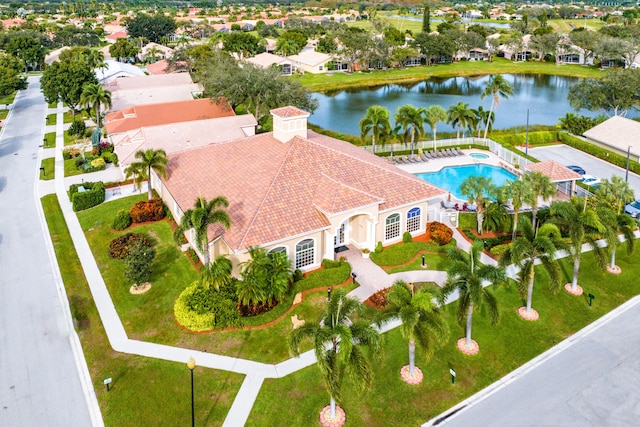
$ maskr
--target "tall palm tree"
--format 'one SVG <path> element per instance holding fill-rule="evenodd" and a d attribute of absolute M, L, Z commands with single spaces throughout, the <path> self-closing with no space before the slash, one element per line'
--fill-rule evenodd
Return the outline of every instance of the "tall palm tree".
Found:
<path fill-rule="evenodd" d="M 168 162 L 165 151 L 162 149 L 148 149 L 144 151 L 140 150 L 135 153 L 135 158 L 139 160 L 131 163 L 131 167 L 136 170 L 139 175 L 148 180 L 148 198 L 150 201 L 153 197 L 151 183 L 151 169 L 166 179 L 166 166 Z"/>
<path fill-rule="evenodd" d="M 201 283 L 206 290 L 212 287 L 217 291 L 221 288 L 231 283 L 232 279 L 232 263 L 227 255 L 220 255 L 212 262 L 204 265 L 201 274 Z"/>
<path fill-rule="evenodd" d="M 370 132 L 372 136 L 372 152 L 375 152 L 375 146 L 376 142 L 384 143 L 384 139 L 388 136 L 391 130 L 391 126 L 389 120 L 389 113 L 387 109 L 379 105 L 373 105 L 368 108 L 364 117 L 360 120 L 359 125 L 362 139 L 364 139 Z"/>
<path fill-rule="evenodd" d="M 484 197 L 494 195 L 497 189 L 491 178 L 480 176 L 471 176 L 464 180 L 460 186 L 460 190 L 463 195 L 467 197 L 468 202 L 476 205 L 477 227 L 477 231 L 480 236 L 482 234 L 483 226 Z"/>
<path fill-rule="evenodd" d="M 503 188 L 504 196 L 508 199 L 510 199 L 514 211 L 512 237 L 512 240 L 515 240 L 518 226 L 519 217 L 519 213 L 523 206 L 526 194 L 529 193 L 528 181 L 519 178 L 518 180 L 507 182 Z"/>
<path fill-rule="evenodd" d="M 592 248 L 597 267 L 604 269 L 606 265 L 606 255 L 605 248 L 599 246 L 596 241 L 606 236 L 606 227 L 595 210 L 588 205 L 588 198 L 579 198 L 575 197 L 568 201 L 556 201 L 551 206 L 551 213 L 553 222 L 558 225 L 560 229 L 567 230 L 571 243 L 571 249 L 574 266 L 573 267 L 573 276 L 571 286 L 572 293 L 579 293 L 577 284 L 583 243 L 588 243 Z"/>
<path fill-rule="evenodd" d="M 370 358 L 380 351 L 381 341 L 380 336 L 376 329 L 363 320 L 352 320 L 351 316 L 363 312 L 362 304 L 358 301 L 345 295 L 342 290 L 337 290 L 332 295 L 325 312 L 320 322 L 309 322 L 290 333 L 288 342 L 292 353 L 297 357 L 300 353 L 300 345 L 304 338 L 309 338 L 313 340 L 316 359 L 326 387 L 330 397 L 330 419 L 336 419 L 336 401 L 340 401 L 342 397 L 342 384 L 347 375 L 353 380 L 360 389 L 368 388 L 372 381 L 372 370 Z"/>
<path fill-rule="evenodd" d="M 141 189 L 141 185 L 145 178 L 145 171 L 141 164 L 133 162 L 125 170 L 125 179 L 127 180 L 133 177 L 134 181 L 134 189 Z"/>
<path fill-rule="evenodd" d="M 447 118 L 447 112 L 444 108 L 439 105 L 432 105 L 425 110 L 425 122 L 431 127 L 433 134 L 434 140 L 434 150 L 437 150 L 436 144 L 437 140 L 437 126 L 438 122 L 446 122 Z"/>
<path fill-rule="evenodd" d="M 484 265 L 479 262 L 483 243 L 478 242 L 470 248 L 469 253 L 453 248 L 448 252 L 449 264 L 447 271 L 448 277 L 440 296 L 440 300 L 442 304 L 452 292 L 457 290 L 459 295 L 457 306 L 457 321 L 462 326 L 466 324 L 465 345 L 467 349 L 473 348 L 471 333 L 472 329 L 472 319 L 474 308 L 487 307 L 492 325 L 498 324 L 499 314 L 496 297 L 483 285 L 486 280 L 494 284 L 500 284 L 505 280 L 506 276 L 503 269 L 490 265 Z"/>
<path fill-rule="evenodd" d="M 411 139 L 411 155 L 413 158 L 414 147 L 416 134 L 417 132 L 418 138 L 424 134 L 424 119 L 423 115 L 425 112 L 424 108 L 417 108 L 410 104 L 406 104 L 398 108 L 395 118 L 396 123 L 401 125 L 404 131 L 405 135 L 409 134 Z"/>
<path fill-rule="evenodd" d="M 535 276 L 535 264 L 538 259 L 549 275 L 549 287 L 553 293 L 559 288 L 561 277 L 559 264 L 554 257 L 557 249 L 561 249 L 565 247 L 561 239 L 561 233 L 557 226 L 551 223 L 545 223 L 535 231 L 529 221 L 523 218 L 520 225 L 521 235 L 515 239 L 500 259 L 500 265 L 505 266 L 511 263 L 517 264 L 520 268 L 518 275 L 518 288 L 521 294 L 527 294 L 525 313 L 531 315 L 532 296 Z"/>
<path fill-rule="evenodd" d="M 94 84 L 86 84 L 83 88 L 80 99 L 80 104 L 93 109 L 96 116 L 96 124 L 98 128 L 101 128 L 101 106 L 105 106 L 107 109 L 111 107 L 111 92 L 104 89 L 102 85 L 98 83 Z"/>
<path fill-rule="evenodd" d="M 195 233 L 195 242 L 197 249 L 204 255 L 204 266 L 210 263 L 210 257 L 208 231 L 210 225 L 218 224 L 222 225 L 225 229 L 229 229 L 231 224 L 230 218 L 225 208 L 228 208 L 228 200 L 223 196 L 219 196 L 209 201 L 202 197 L 197 198 L 194 204 L 194 208 L 185 211 L 178 226 L 174 232 L 174 236 L 177 241 L 180 241 L 183 234 L 189 230 L 193 229 Z"/>
<path fill-rule="evenodd" d="M 417 292 L 403 281 L 399 280 L 394 283 L 387 297 L 390 304 L 381 314 L 379 325 L 398 317 L 402 323 L 401 333 L 409 342 L 409 377 L 414 377 L 416 340 L 424 350 L 427 361 L 432 357 L 436 346 L 445 341 L 448 331 L 446 322 L 444 321 L 438 308 L 433 302 L 435 296 L 425 287 L 420 288 Z"/>
<path fill-rule="evenodd" d="M 513 94 L 512 88 L 502 75 L 492 75 L 489 79 L 481 95 L 481 99 L 490 95 L 492 96 L 492 100 L 489 112 L 489 119 L 486 123 L 484 137 L 486 139 L 490 123 L 492 122 L 493 114 L 494 110 L 499 106 L 500 98 L 501 97 L 506 99 Z"/>
<path fill-rule="evenodd" d="M 600 203 L 604 203 L 610 207 L 617 215 L 621 214 L 625 205 L 635 200 L 634 192 L 629 183 L 622 178 L 617 176 L 612 176 L 610 180 L 606 178 L 602 179 L 602 180 L 595 192 L 596 196 L 596 201 Z"/>
<path fill-rule="evenodd" d="M 457 105 L 452 105 L 447 111 L 447 123 L 449 123 L 457 129 L 457 138 L 460 138 L 460 131 L 468 126 L 468 125 L 473 118 L 473 114 L 468 104 L 459 101 Z"/>
<path fill-rule="evenodd" d="M 273 300 L 280 302 L 284 299 L 289 290 L 292 279 L 292 272 L 289 259 L 284 253 L 275 253 L 271 254 L 267 253 L 266 249 L 254 247 L 248 249 L 251 257 L 248 261 L 241 264 L 241 269 L 242 281 L 238 283 L 237 291 L 240 302 L 245 305 L 269 302 Z"/>
<path fill-rule="evenodd" d="M 527 184 L 528 191 L 525 194 L 524 201 L 532 207 L 532 225 L 534 229 L 536 227 L 539 199 L 541 196 L 546 201 L 557 193 L 557 186 L 551 181 L 550 177 L 539 172 L 532 172 L 527 174 L 522 178 Z"/>
<path fill-rule="evenodd" d="M 483 106 L 480 106 L 476 109 L 472 110 L 476 119 L 477 123 L 480 125 L 488 126 L 488 130 L 491 131 L 492 129 L 492 124 L 495 118 L 495 113 L 488 110 L 484 110 Z M 479 125 L 478 130 L 477 137 L 480 138 L 480 133 L 481 129 Z"/>

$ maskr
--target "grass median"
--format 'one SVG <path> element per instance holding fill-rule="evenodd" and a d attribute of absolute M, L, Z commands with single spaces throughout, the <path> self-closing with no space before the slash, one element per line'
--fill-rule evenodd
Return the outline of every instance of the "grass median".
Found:
<path fill-rule="evenodd" d="M 49 195 L 42 198 L 42 203 L 74 319 L 106 426 L 134 425 L 139 426 L 186 425 L 190 417 L 190 377 L 186 364 L 177 363 L 131 355 L 114 351 L 109 344 L 58 202 L 56 195 Z M 194 372 L 195 378 L 195 392 L 196 424 L 201 425 L 221 425 L 243 380 L 244 376 L 223 371 L 196 367 Z M 102 380 L 108 377 L 113 379 L 111 391 L 107 393 Z"/>

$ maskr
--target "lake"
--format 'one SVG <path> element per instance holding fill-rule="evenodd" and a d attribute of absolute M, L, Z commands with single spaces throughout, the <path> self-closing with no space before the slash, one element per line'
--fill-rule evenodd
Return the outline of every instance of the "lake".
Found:
<path fill-rule="evenodd" d="M 487 111 L 490 107 L 491 97 L 479 98 L 490 76 L 434 78 L 421 82 L 408 84 L 391 84 L 370 88 L 353 88 L 323 93 L 315 93 L 314 97 L 318 100 L 319 107 L 309 119 L 310 122 L 327 129 L 353 135 L 360 135 L 358 124 L 369 106 L 377 104 L 386 107 L 390 112 L 393 124 L 393 117 L 399 107 L 406 104 L 427 108 L 432 105 L 439 105 L 446 109 L 460 101 L 469 104 L 469 108 L 477 109 L 481 104 Z M 569 105 L 567 98 L 570 87 L 581 79 L 577 78 L 549 75 L 521 75 L 507 74 L 503 77 L 511 84 L 514 95 L 506 99 L 501 98 L 500 104 L 495 111 L 495 119 L 494 128 L 500 129 L 526 125 L 527 111 L 529 109 L 529 124 L 554 125 L 568 112 L 575 112 Z M 445 123 L 438 123 L 438 132 L 454 132 L 453 128 Z M 583 110 L 579 114 L 593 116 L 600 114 Z M 425 130 L 430 133 L 428 125 Z"/>

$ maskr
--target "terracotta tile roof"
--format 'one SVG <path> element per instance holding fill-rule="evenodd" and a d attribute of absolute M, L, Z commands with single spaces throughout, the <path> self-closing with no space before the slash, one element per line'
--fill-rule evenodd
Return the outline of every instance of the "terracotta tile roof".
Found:
<path fill-rule="evenodd" d="M 540 172 L 545 175 L 550 177 L 552 182 L 575 181 L 581 178 L 581 175 L 569 169 L 565 166 L 553 160 L 548 160 L 537 163 L 530 164 L 524 167 L 529 171 L 534 172 Z"/>
<path fill-rule="evenodd" d="M 109 83 L 104 85 L 104 88 L 112 92 L 112 106 L 110 111 L 116 111 L 128 107 L 136 105 L 181 101 L 194 99 L 194 94 L 202 92 L 202 88 L 198 84 L 194 83 L 188 73 L 173 73 L 169 74 L 152 75 L 137 77 L 132 77 L 116 79 Z"/>
<path fill-rule="evenodd" d="M 261 245 L 328 227 L 329 221 L 322 211 L 329 214 L 377 203 L 380 211 L 396 208 L 446 194 L 444 190 L 435 187 L 389 164 L 384 160 L 350 144 L 308 131 L 308 138 L 296 137 L 284 144 L 275 139 L 271 132 L 169 155 L 167 178 L 163 183 L 184 211 L 190 208 L 197 197 L 212 198 L 223 194 L 231 202 L 228 211 L 232 220 L 232 227 L 226 231 L 219 227 L 210 227 L 209 234 L 211 241 L 221 236 L 235 250 L 242 250 L 255 245 Z"/>
<path fill-rule="evenodd" d="M 168 65 L 168 64 L 167 60 L 163 59 L 147 65 L 146 66 L 147 71 L 152 75 L 167 74 L 166 69 Z"/>
<path fill-rule="evenodd" d="M 209 99 L 198 99 L 196 100 L 190 100 L 155 104 L 139 105 L 125 108 L 116 112 L 110 113 L 106 115 L 106 130 L 110 134 L 123 132 L 143 127 L 147 127 L 173 123 L 234 116 L 235 114 L 232 108 L 226 103 L 222 103 L 218 104 Z"/>
<path fill-rule="evenodd" d="M 304 117 L 309 117 L 310 113 L 295 107 L 291 106 L 288 106 L 270 110 L 270 113 L 276 116 L 283 118 Z"/>

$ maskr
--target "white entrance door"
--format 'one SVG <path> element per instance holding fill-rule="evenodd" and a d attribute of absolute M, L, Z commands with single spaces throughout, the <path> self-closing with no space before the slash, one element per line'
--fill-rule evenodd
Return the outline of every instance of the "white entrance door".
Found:
<path fill-rule="evenodd" d="M 337 230 L 334 239 L 334 247 L 337 247 L 345 245 L 346 237 L 346 233 L 347 221 L 349 220 L 347 220 L 343 222 Z"/>

